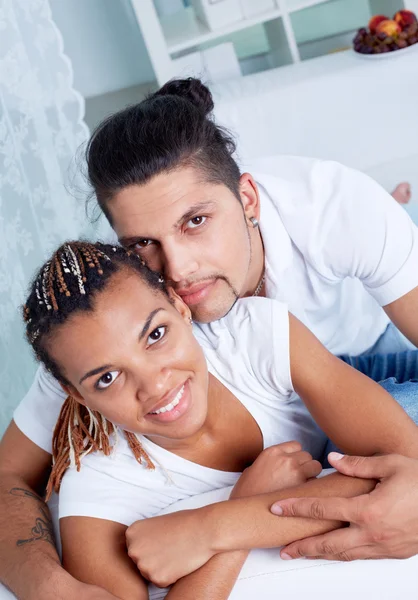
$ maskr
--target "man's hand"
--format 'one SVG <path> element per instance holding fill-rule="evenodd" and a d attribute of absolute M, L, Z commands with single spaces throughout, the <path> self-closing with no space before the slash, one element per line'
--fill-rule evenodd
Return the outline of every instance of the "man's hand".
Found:
<path fill-rule="evenodd" d="M 129 556 L 137 566 L 143 577 L 160 587 L 165 587 L 175 582 L 179 579 L 193 572 L 205 564 L 215 553 L 211 548 L 211 531 L 212 527 L 206 516 L 207 510 L 203 509 L 180 511 L 175 513 L 137 521 L 126 530 L 126 539 Z"/>
<path fill-rule="evenodd" d="M 376 558 L 408 558 L 418 553 L 418 460 L 397 455 L 373 457 L 342 456 L 333 452 L 329 456 L 330 463 L 342 474 L 368 479 L 379 480 L 376 488 L 370 493 L 349 499 L 339 498 L 320 498 L 288 499 L 272 504 L 271 511 L 275 514 L 286 516 L 336 520 L 350 523 L 350 527 L 295 542 L 282 549 L 282 558 L 317 557 L 333 560 L 348 560 Z"/>
<path fill-rule="evenodd" d="M 322 470 L 321 464 L 313 458 L 308 452 L 302 451 L 301 445 L 295 440 L 270 447 L 262 451 L 253 464 L 244 471 L 231 493 L 231 498 L 241 498 L 280 490 L 291 487 L 295 487 L 320 474 Z"/>

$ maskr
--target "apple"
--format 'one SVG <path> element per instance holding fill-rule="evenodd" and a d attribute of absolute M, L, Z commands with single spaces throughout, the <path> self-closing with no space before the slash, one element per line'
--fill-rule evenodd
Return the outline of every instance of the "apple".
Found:
<path fill-rule="evenodd" d="M 390 19 L 386 16 L 382 15 L 374 15 L 370 20 L 368 24 L 369 29 L 372 34 L 376 33 L 376 28 L 379 23 Z"/>
<path fill-rule="evenodd" d="M 377 25 L 376 30 L 376 34 L 384 33 L 388 36 L 392 37 L 396 37 L 402 30 L 400 26 L 396 21 L 387 19 L 387 20 L 381 22 Z"/>
<path fill-rule="evenodd" d="M 393 19 L 397 22 L 402 29 L 403 29 L 412 24 L 416 22 L 417 22 L 417 18 L 414 12 L 404 9 L 405 10 L 400 10 L 395 14 Z"/>

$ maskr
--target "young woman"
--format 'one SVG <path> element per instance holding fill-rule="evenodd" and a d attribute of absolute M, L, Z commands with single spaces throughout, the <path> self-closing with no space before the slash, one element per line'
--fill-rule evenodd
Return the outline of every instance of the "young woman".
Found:
<path fill-rule="evenodd" d="M 135 253 L 107 245 L 70 242 L 59 248 L 36 276 L 24 309 L 28 339 L 36 354 L 68 394 L 54 433 L 54 466 L 48 489 L 60 489 L 60 514 L 64 565 L 77 579 L 104 587 L 120 599 L 146 599 L 149 593 L 143 575 L 160 585 L 174 583 L 167 598 L 199 598 L 210 582 L 214 598 L 227 598 L 250 547 L 271 547 L 337 527 L 339 523 L 279 520 L 267 510 L 274 501 L 285 496 L 276 490 L 308 483 L 291 491 L 292 495 L 305 494 L 352 496 L 372 490 L 374 483 L 333 475 L 315 481 L 322 467 L 311 457 L 320 455 L 326 441 L 317 424 L 343 451 L 366 455 L 395 452 L 412 457 L 418 457 L 418 436 L 415 424 L 382 388 L 329 353 L 303 325 L 287 312 L 285 305 L 265 298 L 248 298 L 237 303 L 223 320 L 192 329 L 189 309 Z M 174 502 L 226 486 L 234 486 L 232 499 L 182 516 L 150 518 Z M 152 527 L 141 531 L 141 547 L 132 552 L 142 571 L 142 576 L 128 555 L 125 540 L 126 528 L 140 519 Z M 211 541 L 204 535 L 217 521 L 223 533 Z M 156 540 L 154 525 L 158 528 L 163 518 L 165 534 Z"/>

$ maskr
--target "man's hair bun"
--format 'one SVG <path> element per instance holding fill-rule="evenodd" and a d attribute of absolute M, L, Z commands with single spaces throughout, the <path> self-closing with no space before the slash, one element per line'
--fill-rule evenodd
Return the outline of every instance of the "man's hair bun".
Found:
<path fill-rule="evenodd" d="M 171 95 L 178 96 L 186 99 L 194 105 L 206 116 L 210 114 L 214 108 L 214 104 L 210 90 L 198 79 L 194 78 L 189 78 L 185 79 L 178 79 L 169 81 L 160 89 L 154 94 L 154 97 L 158 96 Z"/>

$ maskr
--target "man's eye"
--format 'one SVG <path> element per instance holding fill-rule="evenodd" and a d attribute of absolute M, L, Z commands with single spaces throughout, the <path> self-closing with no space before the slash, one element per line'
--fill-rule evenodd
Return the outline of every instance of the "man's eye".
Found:
<path fill-rule="evenodd" d="M 114 371 L 110 372 L 107 372 L 101 376 L 99 380 L 97 381 L 96 386 L 99 389 L 105 389 L 112 385 L 118 376 L 119 375 L 119 371 Z"/>
<path fill-rule="evenodd" d="M 152 240 L 146 239 L 140 239 L 136 241 L 136 242 L 132 247 L 133 250 L 135 251 L 139 251 L 145 248 L 146 248 L 152 244 Z"/>
<path fill-rule="evenodd" d="M 161 326 L 152 331 L 148 337 L 148 345 L 152 345 L 159 341 L 160 340 L 165 336 L 167 328 L 166 326 Z"/>
<path fill-rule="evenodd" d="M 203 216 L 196 216 L 189 220 L 187 224 L 189 228 L 196 228 L 200 226 L 206 221 L 207 217 Z"/>

